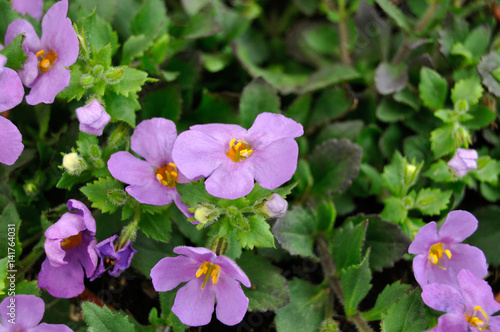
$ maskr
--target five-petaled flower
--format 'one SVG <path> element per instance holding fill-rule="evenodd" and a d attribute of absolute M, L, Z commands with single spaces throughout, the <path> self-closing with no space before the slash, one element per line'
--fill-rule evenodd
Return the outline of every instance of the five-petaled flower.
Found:
<path fill-rule="evenodd" d="M 457 276 L 457 288 L 446 284 L 435 283 L 423 286 L 422 298 L 425 304 L 436 310 L 445 312 L 447 313 L 439 317 L 437 326 L 430 330 L 434 332 L 452 332 L 487 331 L 500 331 L 500 316 L 491 316 L 495 313 L 500 310 L 500 304 L 495 301 L 491 287 L 483 280 L 477 277 L 474 273 L 466 269 L 462 269 Z"/>
<path fill-rule="evenodd" d="M 46 260 L 42 263 L 41 270 L 38 276 L 38 286 L 42 288 L 46 288 L 49 293 L 55 297 L 68 298 L 75 297 L 84 291 L 84 270 L 88 279 L 92 276 L 96 268 L 98 259 L 97 254 L 94 248 L 96 241 L 94 237 L 96 229 L 96 223 L 89 210 L 84 204 L 77 200 L 71 199 L 67 204 L 70 212 L 64 213 L 58 221 L 51 226 L 45 231 L 46 241 L 44 245 L 45 251 L 47 256 Z"/>
<path fill-rule="evenodd" d="M 476 150 L 470 149 L 460 149 L 460 148 L 456 150 L 455 154 L 452 159 L 448 163 L 448 165 L 453 172 L 460 178 L 466 175 L 469 171 L 477 169 L 477 164 L 478 154 Z"/>
<path fill-rule="evenodd" d="M 444 224 L 437 231 L 437 223 L 431 222 L 421 228 L 416 235 L 414 240 L 409 247 L 408 253 L 417 255 L 413 261 L 413 268 L 415 277 L 418 283 L 422 286 L 435 282 L 452 285 L 456 285 L 457 281 L 456 276 L 459 271 L 463 269 L 469 269 L 479 278 L 484 278 L 487 274 L 488 266 L 483 252 L 478 248 L 465 244 L 460 243 L 472 234 L 477 229 L 478 221 L 472 214 L 466 211 L 456 210 L 449 213 Z"/>
<path fill-rule="evenodd" d="M 25 39 L 22 46 L 24 52 L 28 57 L 22 69 L 18 71 L 20 77 L 24 85 L 32 89 L 26 97 L 27 103 L 31 105 L 42 103 L 48 104 L 53 103 L 55 96 L 69 85 L 70 79 L 70 70 L 65 68 L 72 65 L 77 59 L 79 51 L 79 44 L 77 36 L 72 26 L 71 20 L 67 18 L 68 0 L 63 0 L 54 4 L 47 12 L 42 20 L 42 36 L 39 38 L 32 25 L 24 19 L 16 19 L 8 26 L 4 43 L 9 44 L 18 34 L 25 33 Z"/>
<path fill-rule="evenodd" d="M 154 118 L 140 122 L 131 137 L 131 149 L 146 160 L 142 160 L 125 151 L 115 152 L 108 161 L 108 168 L 112 176 L 120 181 L 129 184 L 124 190 L 141 203 L 160 206 L 168 204 L 174 201 L 177 207 L 187 216 L 191 218 L 187 205 L 181 201 L 180 196 L 176 189 L 176 183 L 186 183 L 191 182 L 177 168 L 172 159 L 171 153 L 177 134 L 175 124 L 170 120 L 159 118 Z"/>
<path fill-rule="evenodd" d="M 94 274 L 89 281 L 92 281 L 102 276 L 107 270 L 112 277 L 117 277 L 130 266 L 133 256 L 137 251 L 131 247 L 131 241 L 128 241 L 122 248 L 117 248 L 114 244 L 114 242 L 118 236 L 115 235 L 102 241 L 94 247 L 100 259 L 99 264 Z"/>
<path fill-rule="evenodd" d="M 93 99 L 91 102 L 84 106 L 76 109 L 76 114 L 79 121 L 79 130 L 86 133 L 98 136 L 102 135 L 104 128 L 109 122 L 111 120 L 111 116 L 106 112 L 104 108 L 101 104 L 97 99 Z"/>
<path fill-rule="evenodd" d="M 34 295 L 16 295 L 14 296 L 6 297 L 0 304 L 0 316 L 1 320 L 0 325 L 0 331 L 5 332 L 15 332 L 19 331 L 40 332 L 48 331 L 55 332 L 70 332 L 74 331 L 67 326 L 60 324 L 51 324 L 43 323 L 39 324 L 44 315 L 45 309 L 45 304 L 42 299 Z"/>
<path fill-rule="evenodd" d="M 249 301 L 242 290 L 240 282 L 247 287 L 251 286 L 249 279 L 237 264 L 227 257 L 217 255 L 209 249 L 181 246 L 172 250 L 181 256 L 163 258 L 151 269 L 151 276 L 155 290 L 160 291 L 168 291 L 177 287 L 180 283 L 188 282 L 178 290 L 172 310 L 184 324 L 192 326 L 206 325 L 210 322 L 214 309 L 215 299 L 217 299 L 216 315 L 218 320 L 227 325 L 234 325 L 241 322 L 247 310 Z"/>
<path fill-rule="evenodd" d="M 261 113 L 256 118 L 251 128 L 247 130 L 237 125 L 229 124 L 208 124 L 191 126 L 189 130 L 180 134 L 175 143 L 172 154 L 175 162 L 185 175 L 190 178 L 206 177 L 205 185 L 207 190 L 211 195 L 227 199 L 234 199 L 247 195 L 253 188 L 255 179 L 263 188 L 274 189 L 292 178 L 297 166 L 298 156 L 298 145 L 294 138 L 303 135 L 303 129 L 302 125 L 280 114 L 266 113 Z"/>

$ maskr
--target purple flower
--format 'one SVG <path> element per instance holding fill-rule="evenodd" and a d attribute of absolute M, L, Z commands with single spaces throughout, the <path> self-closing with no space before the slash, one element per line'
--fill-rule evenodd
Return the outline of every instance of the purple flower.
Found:
<path fill-rule="evenodd" d="M 47 331 L 56 332 L 69 332 L 74 331 L 65 325 L 59 324 L 51 324 L 43 323 L 39 324 L 44 314 L 45 308 L 45 304 L 42 299 L 34 295 L 15 295 L 4 299 L 0 304 L 0 316 L 1 320 L 0 325 L 0 331 L 5 332 L 25 331 L 34 332 L 43 332 Z"/>
<path fill-rule="evenodd" d="M 25 33 L 25 39 L 23 43 L 23 51 L 28 57 L 22 69 L 18 71 L 20 77 L 25 86 L 32 89 L 26 97 L 27 103 L 31 105 L 42 103 L 53 103 L 55 96 L 69 85 L 71 71 L 65 68 L 76 62 L 79 51 L 79 44 L 76 33 L 72 26 L 71 20 L 67 18 L 68 0 L 63 0 L 54 4 L 43 17 L 42 24 L 42 35 L 40 40 L 31 24 L 23 19 L 16 19 L 8 26 L 5 38 L 6 45 L 10 43 L 18 34 Z"/>
<path fill-rule="evenodd" d="M 487 273 L 488 267 L 484 253 L 478 248 L 465 244 L 460 243 L 472 234 L 477 229 L 478 221 L 472 214 L 466 211 L 457 210 L 449 213 L 444 224 L 440 228 L 438 233 L 436 222 L 431 222 L 421 228 L 409 248 L 408 253 L 417 255 L 413 261 L 413 268 L 416 280 L 422 286 L 436 282 L 444 284 L 457 285 L 456 276 L 459 271 L 463 269 L 469 269 L 479 278 L 485 277 Z"/>
<path fill-rule="evenodd" d="M 40 272 L 38 276 L 38 286 L 42 288 L 46 288 L 49 293 L 55 297 L 68 298 L 75 297 L 84 291 L 84 270 L 88 279 L 92 276 L 96 268 L 98 259 L 97 254 L 94 248 L 96 241 L 94 237 L 96 229 L 96 223 L 89 210 L 84 204 L 76 200 L 72 199 L 67 202 L 69 211 L 73 211 L 74 213 L 68 212 L 62 215 L 59 220 L 45 231 L 46 241 L 44 245 L 47 258 L 42 264 Z"/>
<path fill-rule="evenodd" d="M 298 146 L 294 138 L 303 135 L 303 126 L 279 114 L 261 113 L 257 117 L 251 128 L 247 130 L 237 125 L 225 124 L 211 124 L 191 126 L 189 131 L 182 132 L 176 141 L 172 154 L 175 162 L 185 175 L 192 179 L 199 177 L 206 177 L 205 185 L 208 192 L 214 196 L 229 199 L 234 199 L 247 195 L 253 188 L 255 179 L 263 188 L 274 189 L 289 180 L 296 170 L 298 155 Z"/>
<path fill-rule="evenodd" d="M 247 287 L 251 286 L 249 279 L 235 262 L 224 256 L 218 256 L 209 249 L 182 246 L 176 247 L 173 251 L 181 256 L 164 258 L 155 265 L 150 274 L 156 291 L 168 291 L 177 287 L 180 283 L 188 282 L 178 290 L 172 310 L 185 325 L 198 326 L 209 324 L 214 309 L 215 298 L 217 298 L 216 316 L 218 320 L 227 325 L 234 325 L 240 323 L 247 310 L 249 301 L 240 286 L 240 282 Z"/>
<path fill-rule="evenodd" d="M 288 203 L 284 198 L 279 195 L 275 193 L 273 193 L 270 198 L 267 199 L 261 209 L 261 211 L 265 214 L 270 218 L 273 218 L 283 216 L 287 211 L 288 207 Z"/>
<path fill-rule="evenodd" d="M 102 276 L 107 270 L 112 277 L 117 277 L 126 269 L 130 266 L 132 258 L 137 251 L 131 247 L 131 241 L 129 241 L 121 248 L 117 249 L 114 244 L 115 239 L 119 236 L 114 235 L 111 237 L 106 239 L 99 243 L 94 247 L 100 259 L 100 262 L 95 272 L 90 281 L 92 281 Z"/>
<path fill-rule="evenodd" d="M 174 201 L 176 205 L 186 216 L 191 217 L 187 205 L 182 202 L 179 194 L 175 188 L 176 183 L 186 183 L 191 182 L 177 168 L 172 159 L 171 153 L 177 134 L 175 125 L 172 121 L 162 118 L 154 118 L 140 122 L 131 137 L 131 149 L 146 160 L 142 160 L 125 151 L 121 151 L 113 154 L 108 161 L 108 168 L 112 176 L 122 182 L 129 184 L 124 190 L 141 203 L 160 206 L 168 204 Z"/>
<path fill-rule="evenodd" d="M 40 20 L 42 16 L 43 12 L 43 0 L 12 0 L 12 8 L 18 12 L 24 15 L 27 14 L 38 20 Z"/>
<path fill-rule="evenodd" d="M 0 115 L 0 142 L 3 142 L 0 145 L 0 163 L 8 165 L 13 165 L 18 158 L 21 154 L 25 146 L 22 143 L 22 135 L 18 129 L 11 121 Z"/>
<path fill-rule="evenodd" d="M 460 178 L 467 174 L 469 171 L 477 169 L 477 164 L 478 154 L 476 150 L 470 149 L 457 149 L 455 154 L 452 159 L 448 163 L 448 165 L 456 175 Z"/>
<path fill-rule="evenodd" d="M 90 103 L 82 107 L 76 109 L 77 117 L 80 123 L 79 128 L 82 132 L 98 136 L 102 135 L 104 127 L 108 124 L 111 119 L 111 117 L 104 109 L 97 99 L 93 99 Z"/>
<path fill-rule="evenodd" d="M 444 284 L 435 283 L 423 286 L 422 298 L 425 304 L 436 310 L 447 312 L 438 319 L 438 325 L 430 331 L 441 332 L 496 331 L 500 331 L 500 316 L 493 316 L 491 315 L 500 310 L 500 304 L 495 301 L 491 287 L 483 280 L 477 277 L 474 273 L 469 270 L 463 269 L 457 274 L 457 283 L 458 287 L 454 287 Z"/>
<path fill-rule="evenodd" d="M 24 88 L 20 79 L 17 73 L 13 70 L 4 66 L 7 62 L 7 58 L 3 55 L 0 54 L 0 113 L 11 109 L 20 104 L 23 99 L 24 93 Z"/>

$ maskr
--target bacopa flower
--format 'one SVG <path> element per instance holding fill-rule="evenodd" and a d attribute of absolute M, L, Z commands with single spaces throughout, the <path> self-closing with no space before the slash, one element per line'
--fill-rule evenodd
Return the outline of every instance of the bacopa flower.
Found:
<path fill-rule="evenodd" d="M 447 332 L 492 331 L 500 331 L 500 316 L 491 316 L 495 313 L 500 310 L 500 304 L 496 302 L 490 286 L 483 280 L 477 277 L 474 273 L 469 270 L 464 269 L 459 272 L 457 276 L 457 281 L 458 287 L 454 287 L 449 285 L 436 283 L 423 286 L 422 299 L 426 305 L 436 310 L 445 312 L 447 313 L 439 317 L 437 326 L 429 331 L 440 332 Z"/>
<path fill-rule="evenodd" d="M 34 332 L 42 332 L 46 331 L 57 332 L 69 332 L 74 331 L 65 325 L 59 324 L 51 324 L 43 323 L 39 324 L 43 317 L 45 309 L 45 304 L 42 299 L 34 295 L 17 295 L 13 296 L 7 297 L 0 303 L 0 316 L 1 320 L 0 325 L 0 331 L 5 332 L 15 332 L 19 331 Z"/>
<path fill-rule="evenodd" d="M 92 281 L 102 276 L 107 270 L 112 277 L 117 277 L 130 266 L 132 258 L 137 251 L 131 247 L 131 241 L 129 241 L 121 248 L 116 248 L 114 242 L 118 236 L 114 235 L 111 237 L 106 239 L 99 243 L 94 247 L 99 257 L 100 262 L 95 272 L 90 281 Z"/>
<path fill-rule="evenodd" d="M 247 287 L 251 285 L 247 276 L 235 262 L 224 256 L 218 256 L 209 249 L 181 246 L 172 250 L 181 256 L 163 258 L 151 270 L 151 276 L 155 290 L 160 291 L 168 291 L 173 289 L 182 282 L 188 282 L 178 290 L 172 310 L 184 324 L 192 326 L 201 326 L 209 323 L 214 309 L 215 299 L 217 299 L 216 315 L 218 320 L 227 325 L 234 325 L 241 322 L 247 310 L 249 301 L 240 286 L 240 282 Z"/>
<path fill-rule="evenodd" d="M 40 20 L 42 16 L 43 12 L 43 0 L 12 0 L 12 8 L 18 12 L 24 15 L 27 14 L 38 20 Z"/>
<path fill-rule="evenodd" d="M 94 99 L 91 102 L 84 106 L 76 109 L 76 114 L 78 119 L 80 123 L 79 127 L 80 131 L 90 134 L 98 136 L 102 135 L 104 127 L 108 124 L 112 117 L 105 111 L 103 107 L 98 100 Z"/>
<path fill-rule="evenodd" d="M 24 89 L 21 81 L 17 73 L 13 70 L 5 66 L 7 62 L 7 58 L 3 55 L 0 54 L 0 112 L 4 112 L 13 108 L 22 102 L 24 94 Z M 0 46 L 0 51 L 2 48 L 0 44 Z"/>
<path fill-rule="evenodd" d="M 484 254 L 480 249 L 461 242 L 472 234 L 477 229 L 478 221 L 472 214 L 466 211 L 457 210 L 449 213 L 443 225 L 437 231 L 437 223 L 431 222 L 421 228 L 416 235 L 414 240 L 409 247 L 408 253 L 416 255 L 413 261 L 413 268 L 415 277 L 418 283 L 422 286 L 435 282 L 445 284 L 456 285 L 456 276 L 459 271 L 463 269 L 470 269 L 478 278 L 482 278 L 486 276 L 488 267 Z"/>
<path fill-rule="evenodd" d="M 288 207 L 288 203 L 284 198 L 279 195 L 275 193 L 273 193 L 269 198 L 265 200 L 265 202 L 261 208 L 261 211 L 265 214 L 270 218 L 274 218 L 282 216 L 287 212 Z"/>
<path fill-rule="evenodd" d="M 62 298 L 69 298 L 77 296 L 84 291 L 84 270 L 88 279 L 92 276 L 96 268 L 98 259 L 97 254 L 94 248 L 96 241 L 94 237 L 96 229 L 96 223 L 89 210 L 84 204 L 77 200 L 71 199 L 67 204 L 70 212 L 64 213 L 59 220 L 45 231 L 46 241 L 44 245 L 45 251 L 47 256 L 46 260 L 42 263 L 41 270 L 38 276 L 38 286 L 42 288 L 46 288 L 51 295 Z"/>
<path fill-rule="evenodd" d="M 448 163 L 448 165 L 455 174 L 460 178 L 466 175 L 469 171 L 477 169 L 477 164 L 478 154 L 476 150 L 470 149 L 457 149 L 454 156 Z"/>
<path fill-rule="evenodd" d="M 180 134 L 175 143 L 172 154 L 175 162 L 185 175 L 192 179 L 199 177 L 206 177 L 205 185 L 208 192 L 214 196 L 229 199 L 234 199 L 247 195 L 253 188 L 255 179 L 263 188 L 274 189 L 289 180 L 296 170 L 298 155 L 298 146 L 294 138 L 303 135 L 302 125 L 280 114 L 261 113 L 257 117 L 251 128 L 247 130 L 237 125 L 225 124 L 209 124 L 192 126 L 189 130 Z"/>
<path fill-rule="evenodd" d="M 140 122 L 131 137 L 131 149 L 146 160 L 142 160 L 125 151 L 121 151 L 113 154 L 108 161 L 108 168 L 112 176 L 122 182 L 129 184 L 124 190 L 141 203 L 160 206 L 168 204 L 174 201 L 176 205 L 186 216 L 191 217 L 187 205 L 182 202 L 179 194 L 175 188 L 176 183 L 184 183 L 191 182 L 177 168 L 172 159 L 171 153 L 177 134 L 175 125 L 172 121 L 161 118 L 154 118 Z"/>
<path fill-rule="evenodd" d="M 31 105 L 42 103 L 53 103 L 55 96 L 69 85 L 71 71 L 65 68 L 76 62 L 79 51 L 79 43 L 71 22 L 67 17 L 68 1 L 63 0 L 54 4 L 43 17 L 42 24 L 42 35 L 40 40 L 31 24 L 23 19 L 16 19 L 8 26 L 4 42 L 8 44 L 18 35 L 24 32 L 26 37 L 23 43 L 23 51 L 28 57 L 22 69 L 18 71 L 20 77 L 25 86 L 32 88 L 26 98 L 27 103 Z"/>
<path fill-rule="evenodd" d="M 25 146 L 22 143 L 22 135 L 18 129 L 11 121 L 0 115 L 0 142 L 3 142 L 0 145 L 0 163 L 8 165 L 13 165 L 18 158 L 21 154 Z"/>

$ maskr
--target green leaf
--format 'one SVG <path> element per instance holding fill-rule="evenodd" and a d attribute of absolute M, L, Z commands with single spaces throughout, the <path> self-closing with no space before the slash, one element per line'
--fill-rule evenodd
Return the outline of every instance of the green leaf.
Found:
<path fill-rule="evenodd" d="M 223 200 L 214 197 L 207 192 L 205 188 L 204 180 L 201 180 L 197 182 L 192 182 L 184 184 L 177 184 L 176 189 L 181 196 L 181 200 L 190 207 L 195 207 L 199 203 L 209 203 L 216 206 Z"/>
<path fill-rule="evenodd" d="M 429 168 L 424 174 L 426 176 L 431 179 L 435 182 L 452 182 L 456 181 L 456 177 L 453 174 L 450 168 L 444 160 L 440 159 L 436 163 L 432 164 Z"/>
<path fill-rule="evenodd" d="M 318 70 L 310 75 L 308 80 L 303 84 L 301 90 L 300 88 L 298 92 L 301 94 L 318 90 L 329 86 L 338 84 L 343 82 L 348 81 L 354 80 L 360 77 L 360 74 L 355 68 L 344 65 L 333 64 L 328 66 L 323 67 Z"/>
<path fill-rule="evenodd" d="M 312 211 L 304 208 L 294 208 L 278 219 L 273 226 L 272 230 L 277 240 L 282 247 L 293 255 L 299 255 L 303 257 L 308 257 L 316 259 L 316 255 L 314 253 L 314 235 L 316 231 L 316 218 Z"/>
<path fill-rule="evenodd" d="M 405 233 L 401 230 L 400 226 L 392 222 L 386 221 L 375 215 L 359 216 L 348 218 L 346 222 L 352 222 L 356 225 L 368 220 L 368 224 L 363 249 L 363 255 L 370 249 L 370 267 L 373 271 L 382 272 L 383 269 L 391 267 L 406 253 L 411 241 Z"/>
<path fill-rule="evenodd" d="M 86 183 L 92 179 L 92 173 L 89 171 L 85 171 L 80 174 L 76 175 L 70 175 L 69 173 L 65 172 L 62 174 L 61 178 L 56 185 L 57 188 L 71 190 L 72 187 L 77 184 Z"/>
<path fill-rule="evenodd" d="M 357 313 L 357 308 L 362 299 L 367 295 L 372 286 L 370 283 L 372 277 L 369 265 L 369 249 L 362 261 L 359 265 L 349 266 L 342 270 L 340 279 L 344 296 L 344 307 L 346 316 L 349 318 L 353 316 Z"/>
<path fill-rule="evenodd" d="M 116 94 L 112 92 L 107 92 L 104 96 L 106 111 L 111 117 L 114 122 L 118 120 L 123 121 L 130 125 L 131 127 L 135 127 L 136 119 L 135 111 L 140 109 L 140 105 L 137 100 L 137 95 L 131 93 L 128 97 L 121 95 Z"/>
<path fill-rule="evenodd" d="M 375 0 L 375 1 L 386 13 L 389 16 L 395 21 L 397 25 L 405 31 L 405 32 L 410 33 L 412 30 L 408 21 L 408 19 L 393 3 L 388 0 Z"/>
<path fill-rule="evenodd" d="M 500 234 L 500 222 L 498 217 L 500 214 L 500 206 L 490 205 L 481 208 L 474 211 L 473 214 L 479 221 L 477 230 L 465 241 L 470 244 L 477 247 L 483 251 L 488 263 L 494 266 L 500 266 L 500 246 L 498 245 L 498 241 Z"/>
<path fill-rule="evenodd" d="M 76 64 L 70 67 L 71 72 L 71 76 L 69 86 L 58 94 L 58 97 L 65 99 L 67 99 L 68 102 L 74 100 L 80 100 L 87 91 L 82 85 L 81 81 L 82 73 L 78 64 Z"/>
<path fill-rule="evenodd" d="M 406 284 L 401 284 L 399 280 L 395 282 L 386 286 L 382 292 L 378 296 L 374 307 L 370 311 L 361 313 L 361 315 L 366 321 L 382 320 L 382 315 L 388 308 L 391 305 L 400 298 L 407 291 L 412 287 Z"/>
<path fill-rule="evenodd" d="M 300 279 L 294 279 L 289 283 L 290 296 L 291 302 L 285 306 L 276 310 L 276 315 L 275 320 L 277 332 L 300 331 L 317 331 L 325 317 L 326 309 L 329 304 L 329 292 L 324 287 L 311 285 L 307 282 Z"/>
<path fill-rule="evenodd" d="M 216 15 L 213 4 L 207 4 L 197 13 L 191 17 L 189 22 L 182 30 L 180 37 L 184 39 L 196 39 L 211 36 L 216 34 L 221 31 L 221 27 L 218 23 L 216 19 Z"/>
<path fill-rule="evenodd" d="M 346 223 L 336 231 L 334 238 L 329 243 L 330 247 L 329 250 L 333 258 L 338 271 L 339 271 L 352 265 L 360 264 L 363 244 L 365 240 L 366 235 L 367 221 L 355 225 L 351 222 Z"/>
<path fill-rule="evenodd" d="M 341 88 L 328 88 L 322 91 L 315 103 L 307 123 L 308 126 L 322 125 L 342 116 L 348 112 L 353 102 L 352 98 L 348 97 L 346 92 Z"/>
<path fill-rule="evenodd" d="M 452 191 L 433 188 L 422 188 L 418 193 L 416 198 L 414 207 L 418 209 L 422 214 L 427 215 L 435 215 L 439 214 L 442 210 L 446 209 L 450 200 L 451 194 L 452 196 Z"/>
<path fill-rule="evenodd" d="M 5 294 L 4 290 L 5 286 L 10 284 L 10 279 L 6 279 L 7 275 L 8 265 L 8 256 L 4 257 L 5 258 L 0 259 L 0 296 Z"/>
<path fill-rule="evenodd" d="M 101 178 L 97 180 L 92 183 L 89 183 L 80 189 L 87 197 L 92 203 L 92 207 L 100 209 L 103 213 L 109 212 L 107 213 L 113 214 L 119 208 L 109 199 L 108 194 L 110 191 L 118 189 L 123 190 L 123 184 L 119 181 L 113 178 L 108 177 L 106 178 Z"/>
<path fill-rule="evenodd" d="M 5 66 L 14 70 L 24 69 L 22 68 L 27 58 L 22 48 L 22 44 L 25 38 L 25 34 L 18 34 L 10 43 L 10 44 L 0 51 L 0 54 L 4 55 L 7 59 Z"/>
<path fill-rule="evenodd" d="M 385 165 L 382 177 L 384 181 L 384 185 L 392 195 L 401 198 L 405 196 L 408 190 L 416 181 L 418 177 L 420 169 L 423 165 L 416 165 L 410 164 L 397 150 L 393 155 L 390 165 Z"/>
<path fill-rule="evenodd" d="M 15 266 L 19 263 L 19 259 L 22 252 L 21 244 L 19 241 L 19 229 L 21 222 L 19 215 L 14 204 L 9 202 L 0 215 L 0 233 L 3 235 L 0 238 L 0 253 L 5 254 L 9 259 L 9 263 L 8 270 L 15 270 Z"/>
<path fill-rule="evenodd" d="M 248 311 L 262 311 L 275 310 L 279 307 L 281 307 L 290 301 L 287 282 L 286 278 L 281 275 L 281 270 L 274 266 L 266 259 L 256 255 L 252 252 L 246 251 L 242 255 L 237 261 L 238 264 L 250 279 L 251 284 L 251 288 L 242 287 L 245 294 L 249 299 Z"/>
<path fill-rule="evenodd" d="M 111 51 L 107 59 L 99 59 L 101 63 L 105 63 L 109 64 L 111 60 L 111 56 L 118 50 L 119 46 L 117 33 L 112 28 L 109 22 L 98 16 L 96 11 L 97 7 L 95 8 L 91 15 L 82 19 L 79 22 L 83 27 L 82 31 L 85 33 L 85 37 L 92 53 L 95 57 L 99 52 L 100 50 L 104 48 L 110 43 Z"/>
<path fill-rule="evenodd" d="M 154 214 L 146 213 L 141 213 L 139 227 L 144 234 L 148 237 L 158 241 L 167 243 L 171 241 L 172 225 L 170 211 L 172 208 L 170 204 L 167 208 L 162 211 L 162 212 Z"/>
<path fill-rule="evenodd" d="M 316 227 L 319 232 L 327 232 L 331 230 L 334 225 L 337 214 L 335 206 L 330 200 L 327 199 L 320 202 L 317 207 L 317 227 Z"/>
<path fill-rule="evenodd" d="M 488 89 L 489 92 L 493 94 L 497 97 L 500 97 L 500 81 L 495 78 L 491 73 L 500 67 L 500 54 L 492 50 L 488 55 L 482 57 L 477 67 L 477 70 L 481 76 L 482 82 Z"/>
<path fill-rule="evenodd" d="M 392 100 L 388 98 L 384 98 L 378 105 L 375 111 L 375 113 L 378 119 L 384 122 L 392 123 L 403 120 L 411 114 L 411 109 Z"/>
<path fill-rule="evenodd" d="M 431 132 L 431 150 L 433 151 L 435 158 L 439 158 L 450 153 L 454 152 L 456 148 L 456 144 L 454 136 L 454 128 L 453 124 L 448 124 L 435 130 Z"/>
<path fill-rule="evenodd" d="M 123 77 L 115 84 L 111 85 L 112 89 L 118 94 L 128 97 L 130 93 L 136 93 L 142 90 L 142 85 L 146 82 L 148 75 L 146 72 L 132 68 L 126 67 L 121 68 L 116 66 L 115 70 L 121 69 L 123 72 Z"/>
<path fill-rule="evenodd" d="M 168 18 L 164 2 L 160 0 L 147 0 L 144 6 L 140 11 L 133 19 L 130 24 L 130 29 L 134 35 L 139 35 L 143 34 L 154 40 L 156 36 L 164 35 L 167 31 L 168 25 Z"/>
<path fill-rule="evenodd" d="M 285 114 L 288 117 L 304 125 L 307 122 L 312 102 L 312 95 L 309 93 L 300 96 L 293 102 L 287 110 Z"/>
<path fill-rule="evenodd" d="M 488 156 L 480 156 L 477 161 L 477 168 L 470 173 L 477 179 L 482 182 L 488 182 L 495 185 L 498 181 L 498 173 L 499 169 L 497 160 L 493 159 Z"/>
<path fill-rule="evenodd" d="M 477 130 L 486 127 L 492 123 L 496 118 L 495 112 L 490 109 L 479 104 L 477 104 L 470 108 L 467 114 L 473 116 L 473 119 L 463 122 L 464 126 L 471 130 Z"/>
<path fill-rule="evenodd" d="M 320 196 L 340 193 L 349 186 L 358 173 L 361 160 L 362 149 L 357 145 L 345 139 L 340 140 L 332 139 L 322 143 L 321 145 L 317 146 L 310 156 L 309 160 L 311 169 L 314 179 L 314 185 L 311 191 Z"/>
<path fill-rule="evenodd" d="M 457 82 L 451 92 L 451 99 L 454 104 L 460 100 L 466 100 L 470 107 L 471 106 L 478 103 L 483 94 L 483 89 L 480 82 L 472 77 L 468 79 L 463 79 Z"/>
<path fill-rule="evenodd" d="M 425 330 L 428 326 L 428 319 L 425 313 L 425 307 L 421 297 L 421 291 L 416 289 L 404 295 L 395 303 L 390 306 L 387 311 L 382 313 L 382 323 L 381 321 L 382 332 L 420 332 Z"/>
<path fill-rule="evenodd" d="M 127 316 L 123 316 L 117 313 L 114 313 L 106 306 L 101 307 L 93 303 L 89 302 L 84 302 L 81 304 L 84 317 L 90 329 L 97 331 L 107 332 L 107 331 L 111 332 L 116 331 L 129 332 L 127 331 L 134 332 L 134 326 L 127 318 Z"/>
<path fill-rule="evenodd" d="M 419 90 L 420 98 L 425 106 L 431 109 L 435 110 L 440 109 L 444 107 L 444 103 L 446 99 L 448 87 L 447 84 L 446 79 L 441 76 L 440 74 L 433 70 L 426 67 L 422 67 L 420 71 L 420 80 L 418 88 Z"/>
<path fill-rule="evenodd" d="M 404 104 L 411 107 L 413 109 L 417 111 L 420 109 L 422 103 L 417 94 L 411 91 L 411 90 L 407 88 L 398 92 L 393 95 L 394 100 L 398 102 L 399 103 Z"/>
<path fill-rule="evenodd" d="M 403 63 L 398 64 L 400 65 L 395 66 L 390 63 L 385 62 L 381 62 L 377 67 L 375 71 L 375 75 L 374 79 L 377 91 L 382 95 L 386 95 L 394 93 L 400 91 L 405 88 L 408 81 L 408 67 Z"/>
<path fill-rule="evenodd" d="M 254 247 L 269 248 L 275 248 L 274 237 L 270 230 L 270 226 L 263 217 L 255 215 L 248 216 L 249 229 L 247 230 L 237 229 L 237 238 L 243 248 L 248 247 L 246 248 L 253 249 Z"/>
<path fill-rule="evenodd" d="M 385 206 L 383 210 L 380 215 L 384 219 L 397 223 L 402 223 L 406 218 L 408 214 L 408 211 L 402 199 L 395 197 L 390 197 L 384 201 Z"/>
<path fill-rule="evenodd" d="M 147 49 L 153 45 L 153 40 L 145 35 L 142 34 L 137 36 L 133 35 L 128 38 L 123 45 L 122 52 L 121 64 L 125 65 L 129 65 L 133 59 L 137 58 L 142 57 Z"/>
<path fill-rule="evenodd" d="M 245 129 L 251 127 L 257 115 L 263 112 L 280 113 L 280 100 L 279 98 L 271 86 L 261 78 L 256 78 L 244 88 L 241 96 L 239 108 L 241 121 L 240 122 Z"/>
<path fill-rule="evenodd" d="M 148 93 L 142 102 L 142 115 L 144 119 L 149 119 L 155 117 L 162 117 L 173 121 L 177 121 L 181 114 L 182 98 L 178 87 L 172 84 L 160 89 Z"/>

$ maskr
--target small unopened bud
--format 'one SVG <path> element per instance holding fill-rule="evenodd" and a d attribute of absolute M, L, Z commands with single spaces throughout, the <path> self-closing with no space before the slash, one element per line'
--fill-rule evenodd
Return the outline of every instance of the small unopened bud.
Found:
<path fill-rule="evenodd" d="M 70 152 L 72 153 L 65 154 L 63 157 L 63 161 L 62 165 L 67 171 L 70 175 L 78 174 L 87 168 L 85 161 L 75 152 Z"/>
<path fill-rule="evenodd" d="M 104 67 L 101 65 L 97 65 L 92 68 L 91 72 L 93 72 L 94 76 L 97 77 L 101 76 L 102 75 L 104 71 Z"/>
<path fill-rule="evenodd" d="M 217 220 L 218 214 L 214 207 L 205 205 L 198 203 L 198 207 L 195 209 L 194 213 L 194 217 L 196 220 L 202 224 L 205 224 L 209 222 Z"/>
<path fill-rule="evenodd" d="M 112 85 L 117 83 L 122 79 L 123 75 L 123 69 L 122 68 L 118 69 L 111 69 L 105 72 L 104 77 L 107 83 Z"/>
<path fill-rule="evenodd" d="M 83 74 L 81 78 L 81 84 L 83 88 L 87 89 L 91 88 L 94 84 L 95 82 L 95 78 L 91 75 L 87 74 Z"/>
<path fill-rule="evenodd" d="M 448 165 L 453 172 L 460 178 L 466 175 L 469 171 L 477 169 L 477 164 L 478 154 L 476 150 L 470 149 L 457 149 L 455 154 L 452 159 L 448 163 Z"/>
<path fill-rule="evenodd" d="M 85 106 L 76 109 L 76 114 L 78 119 L 80 123 L 79 129 L 83 132 L 93 135 L 99 136 L 102 135 L 104 128 L 109 122 L 111 120 L 111 116 L 107 113 L 97 99 L 93 99 L 90 103 Z"/>
<path fill-rule="evenodd" d="M 261 207 L 261 211 L 265 214 L 270 218 L 280 217 L 286 213 L 288 208 L 288 203 L 284 198 L 277 194 L 272 194 L 272 196 L 266 200 L 264 205 Z"/>

